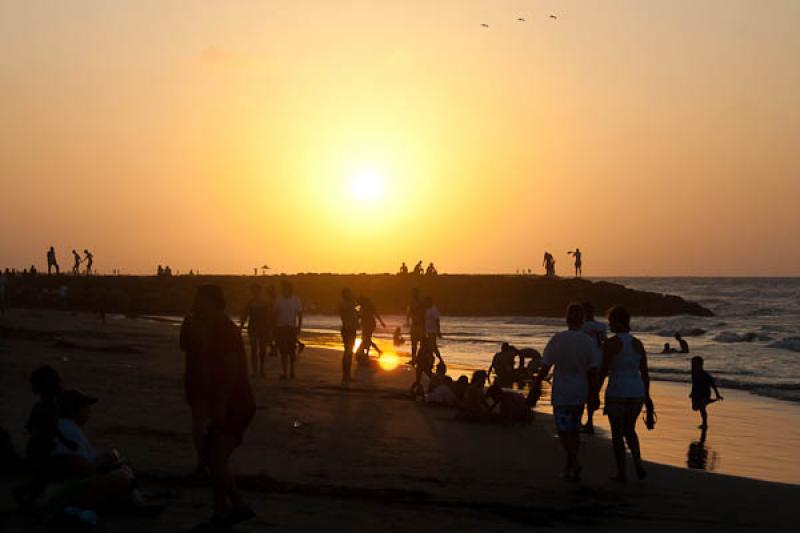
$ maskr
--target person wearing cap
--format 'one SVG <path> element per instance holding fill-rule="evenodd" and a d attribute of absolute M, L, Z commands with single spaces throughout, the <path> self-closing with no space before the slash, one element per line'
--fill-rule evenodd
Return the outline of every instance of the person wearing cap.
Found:
<path fill-rule="evenodd" d="M 68 503 L 91 509 L 96 509 L 109 504 L 127 504 L 132 511 L 143 516 L 155 516 L 163 510 L 162 506 L 146 504 L 138 488 L 138 484 L 132 469 L 121 461 L 120 453 L 115 450 L 99 454 L 83 431 L 91 416 L 91 406 L 97 403 L 97 399 L 74 389 L 62 392 L 59 397 L 61 413 L 58 424 L 61 434 L 73 444 L 69 446 L 62 441 L 57 441 L 52 453 L 54 457 L 59 458 L 63 469 L 61 474 L 64 479 L 62 498 Z"/>
<path fill-rule="evenodd" d="M 196 412 L 205 417 L 203 443 L 200 451 L 211 474 L 214 496 L 214 512 L 211 518 L 191 531 L 200 532 L 227 531 L 236 524 L 254 517 L 256 513 L 244 502 L 229 468 L 230 457 L 242 442 L 243 436 L 255 413 L 255 401 L 248 379 L 247 359 L 239 327 L 225 313 L 225 299 L 219 285 L 203 285 L 197 290 L 189 327 L 182 335 L 182 342 L 187 349 L 186 383 L 187 397 L 193 410 L 193 421 L 197 422 Z"/>

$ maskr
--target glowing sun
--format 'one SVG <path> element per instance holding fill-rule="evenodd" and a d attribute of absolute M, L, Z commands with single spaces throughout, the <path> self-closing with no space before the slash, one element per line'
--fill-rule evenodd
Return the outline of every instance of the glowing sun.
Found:
<path fill-rule="evenodd" d="M 385 178 L 379 173 L 371 169 L 362 169 L 352 175 L 350 179 L 350 190 L 353 198 L 359 201 L 374 201 L 379 199 L 383 196 L 385 184 Z"/>

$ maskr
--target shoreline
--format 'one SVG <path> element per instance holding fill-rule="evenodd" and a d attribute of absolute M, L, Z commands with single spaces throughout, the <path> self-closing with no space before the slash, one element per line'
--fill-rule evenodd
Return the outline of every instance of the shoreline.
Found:
<path fill-rule="evenodd" d="M 439 531 L 445 522 L 463 531 L 522 531 L 538 525 L 597 531 L 672 530 L 676 527 L 702 527 L 714 531 L 747 531 L 756 528 L 788 529 L 796 518 L 792 505 L 800 495 L 800 486 L 701 472 L 650 462 L 648 481 L 620 486 L 607 481 L 612 467 L 610 444 L 602 434 L 585 440 L 582 453 L 584 480 L 576 485 L 558 479 L 563 458 L 545 404 L 530 427 L 508 427 L 455 422 L 452 411 L 420 405 L 405 395 L 412 374 L 404 365 L 391 372 L 359 370 L 351 390 L 341 390 L 338 352 L 309 347 L 300 358 L 296 382 L 278 383 L 276 358 L 268 358 L 269 379 L 253 381 L 259 411 L 234 461 L 247 498 L 256 506 L 259 519 L 236 530 L 253 532 L 272 525 L 283 531 L 334 529 L 359 531 L 390 530 Z M 52 336 L 0 337 L 0 424 L 10 430 L 18 450 L 22 447 L 24 420 L 33 402 L 26 376 L 38 364 L 53 364 L 68 384 L 100 397 L 88 432 L 101 448 L 118 447 L 141 476 L 145 491 L 167 504 L 166 514 L 156 521 L 102 518 L 99 531 L 168 533 L 187 530 L 208 515 L 211 495 L 206 485 L 187 480 L 195 459 L 191 451 L 189 414 L 182 398 L 182 355 L 177 349 L 177 329 L 167 324 L 126 319 L 111 320 L 104 326 L 92 315 L 17 310 L 2 320 L 6 325 L 44 332 L 69 332 L 75 348 L 67 350 L 53 343 Z M 29 531 L 35 521 L 11 513 L 10 481 L 2 481 L 0 517 L 7 532 Z M 657 400 L 660 419 L 653 436 L 670 427 L 670 404 L 686 406 L 685 400 Z M 712 432 L 724 416 L 725 403 L 711 413 Z M 134 352 L 103 351 L 103 348 L 127 345 L 138 349 Z M 642 439 L 645 459 L 655 459 L 654 449 Z M 732 452 L 723 446 L 721 450 L 723 465 Z"/>

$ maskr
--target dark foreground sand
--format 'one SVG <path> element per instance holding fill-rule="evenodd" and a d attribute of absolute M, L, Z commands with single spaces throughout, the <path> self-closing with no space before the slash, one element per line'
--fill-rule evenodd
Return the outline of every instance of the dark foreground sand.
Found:
<path fill-rule="evenodd" d="M 412 375 L 402 366 L 391 372 L 361 372 L 349 392 L 338 388 L 340 361 L 336 352 L 311 348 L 301 357 L 298 380 L 287 385 L 277 383 L 277 360 L 270 360 L 271 379 L 254 383 L 260 411 L 235 460 L 241 483 L 260 517 L 236 531 L 513 531 L 545 526 L 580 530 L 717 531 L 794 530 L 800 486 L 764 482 L 650 464 L 648 481 L 619 487 L 607 481 L 611 466 L 609 444 L 605 438 L 589 439 L 583 450 L 584 482 L 575 486 L 557 478 L 563 462 L 550 417 L 539 413 L 532 427 L 477 426 L 454 422 L 452 412 L 419 405 L 403 395 Z M 177 328 L 165 323 L 116 319 L 103 326 L 91 315 L 16 310 L 0 322 L 0 425 L 11 431 L 19 448 L 24 443 L 24 420 L 33 400 L 27 385 L 27 375 L 37 364 L 55 365 L 67 383 L 100 397 L 90 431 L 99 446 L 119 448 L 141 474 L 145 491 L 168 506 L 162 517 L 152 521 L 103 516 L 100 531 L 129 532 L 182 532 L 209 515 L 210 489 L 186 477 L 193 465 L 188 410 L 182 400 L 182 355 L 177 349 Z M 5 479 L 0 490 L 0 531 L 35 531 L 41 527 L 36 519 L 16 515 L 9 491 L 15 480 Z"/>

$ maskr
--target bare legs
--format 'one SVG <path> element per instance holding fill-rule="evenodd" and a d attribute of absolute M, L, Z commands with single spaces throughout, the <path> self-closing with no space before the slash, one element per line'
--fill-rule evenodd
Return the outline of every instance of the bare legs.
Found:
<path fill-rule="evenodd" d="M 343 384 L 347 384 L 351 379 L 351 371 L 354 348 L 356 336 L 356 331 L 351 332 L 343 331 L 342 336 L 344 347 L 342 363 L 342 369 L 343 375 L 342 380 Z"/>
<path fill-rule="evenodd" d="M 646 472 L 643 467 L 639 442 L 635 427 L 640 410 L 630 409 L 625 409 L 625 413 L 613 414 L 609 414 L 609 421 L 611 426 L 612 438 L 612 443 L 617 470 L 616 480 L 622 482 L 627 481 L 626 468 L 625 444 L 630 450 L 635 470 L 638 478 L 643 480 L 646 476 Z"/>
<path fill-rule="evenodd" d="M 578 430 L 566 432 L 558 432 L 559 440 L 566 453 L 567 459 L 564 475 L 568 478 L 577 480 L 580 473 L 581 467 L 578 460 L 579 443 L 580 443 Z"/>
<path fill-rule="evenodd" d="M 202 473 L 207 467 L 205 439 L 208 421 L 207 417 L 202 413 L 197 410 L 192 410 L 192 432 L 193 442 L 197 457 L 196 473 Z"/>

